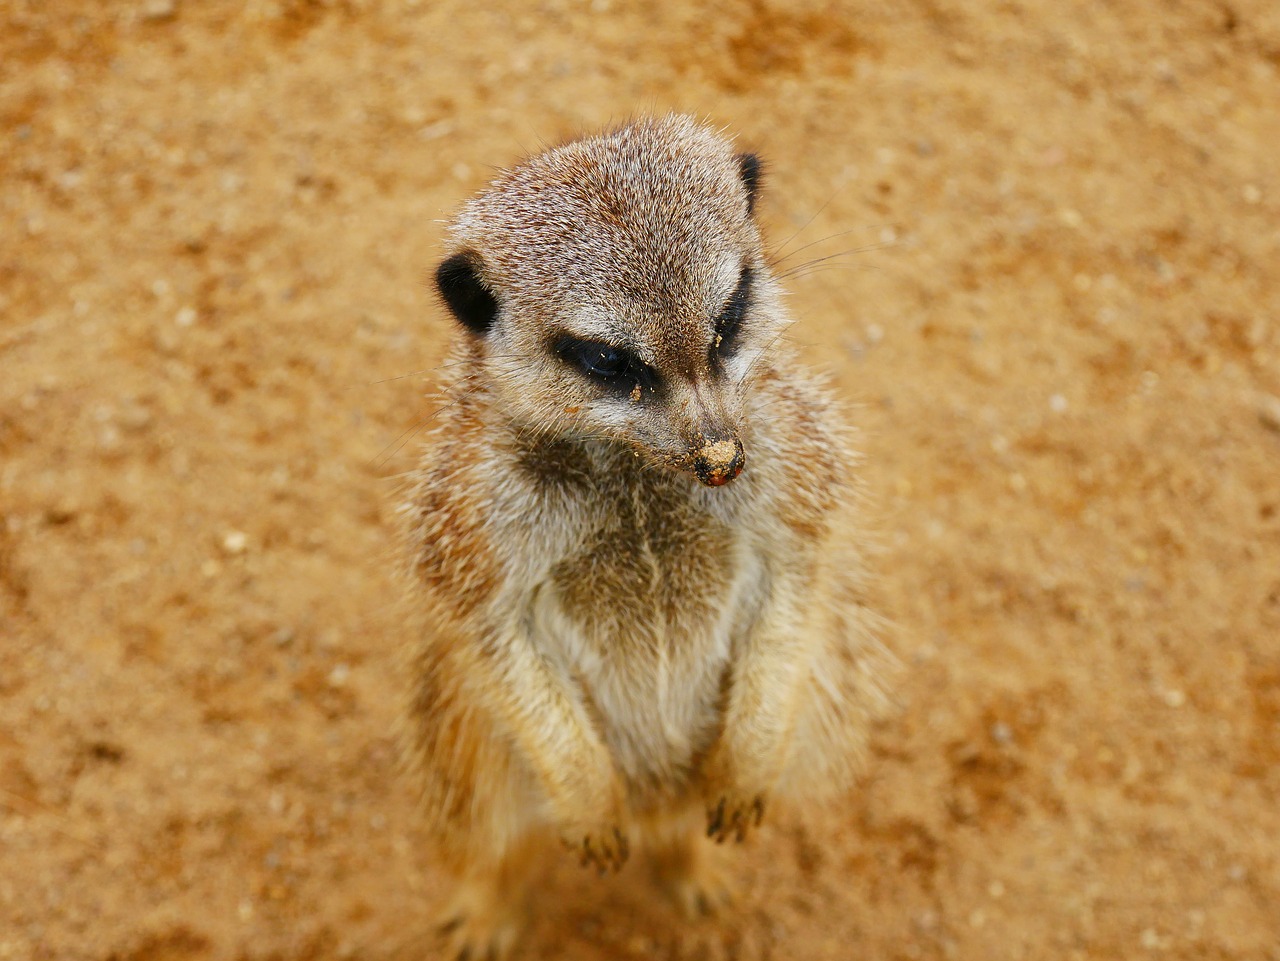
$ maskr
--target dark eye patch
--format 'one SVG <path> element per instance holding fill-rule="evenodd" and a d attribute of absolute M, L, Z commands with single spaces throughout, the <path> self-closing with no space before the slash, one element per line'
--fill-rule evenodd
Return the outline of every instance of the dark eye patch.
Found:
<path fill-rule="evenodd" d="M 753 272 L 750 267 L 743 267 L 737 286 L 715 321 L 715 338 L 711 352 L 712 359 L 727 357 L 736 349 L 737 338 L 749 304 Z"/>
<path fill-rule="evenodd" d="M 565 362 L 589 378 L 611 389 L 624 393 L 632 391 L 636 386 L 646 389 L 652 389 L 657 385 L 657 373 L 628 349 L 600 342 L 585 340 L 565 334 L 553 341 L 552 349 Z"/>

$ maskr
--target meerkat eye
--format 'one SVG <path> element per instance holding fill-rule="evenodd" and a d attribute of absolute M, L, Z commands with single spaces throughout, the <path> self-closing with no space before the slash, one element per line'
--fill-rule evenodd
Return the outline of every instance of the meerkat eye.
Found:
<path fill-rule="evenodd" d="M 752 278 L 752 269 L 744 266 L 737 286 L 718 316 L 715 325 L 715 337 L 711 353 L 713 360 L 729 356 L 735 350 L 738 335 L 749 303 Z"/>
<path fill-rule="evenodd" d="M 654 376 L 650 368 L 632 353 L 624 348 L 564 335 L 555 342 L 553 349 L 560 358 L 586 375 L 608 386 L 627 391 L 636 385 L 651 386 Z"/>

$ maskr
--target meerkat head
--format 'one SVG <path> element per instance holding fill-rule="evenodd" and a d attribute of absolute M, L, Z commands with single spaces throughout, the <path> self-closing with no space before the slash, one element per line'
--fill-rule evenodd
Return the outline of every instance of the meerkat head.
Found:
<path fill-rule="evenodd" d="M 502 175 L 466 206 L 452 228 L 456 252 L 440 265 L 435 278 L 442 297 L 469 337 L 497 407 L 529 436 L 604 440 L 627 445 L 638 454 L 717 487 L 734 479 L 744 467 L 745 400 L 754 368 L 775 342 L 785 321 L 753 217 L 762 168 L 755 155 L 739 153 L 714 131 L 684 116 L 638 121 L 602 136 L 576 141 L 536 156 Z"/>

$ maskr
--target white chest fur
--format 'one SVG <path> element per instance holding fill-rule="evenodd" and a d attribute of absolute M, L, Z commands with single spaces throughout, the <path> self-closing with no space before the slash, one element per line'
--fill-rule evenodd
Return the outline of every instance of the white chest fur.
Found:
<path fill-rule="evenodd" d="M 658 552 L 643 541 L 592 547 L 554 568 L 550 578 L 532 591 L 528 620 L 533 645 L 546 657 L 608 745 L 620 772 L 635 790 L 678 789 L 698 755 L 709 747 L 717 732 L 722 688 L 733 652 L 758 612 L 764 578 L 761 560 L 746 555 L 736 537 L 722 542 L 715 532 L 692 529 L 680 544 L 666 543 Z"/>

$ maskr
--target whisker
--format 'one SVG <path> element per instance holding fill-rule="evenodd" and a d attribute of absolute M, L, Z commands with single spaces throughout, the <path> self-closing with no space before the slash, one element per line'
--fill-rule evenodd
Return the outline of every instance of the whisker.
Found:
<path fill-rule="evenodd" d="M 778 254 L 781 255 L 788 245 L 807 229 L 833 201 L 848 184 L 845 184 L 833 191 L 823 203 L 805 223 L 785 240 L 778 249 Z"/>
<path fill-rule="evenodd" d="M 370 462 L 370 466 L 379 471 L 383 467 L 412 439 L 416 436 L 444 411 L 456 405 L 456 400 L 438 408 L 425 417 L 420 419 L 413 425 L 403 431 Z"/>
<path fill-rule="evenodd" d="M 420 375 L 430 374 L 465 366 L 474 362 L 472 358 L 467 357 L 459 359 L 445 361 L 433 367 L 424 368 L 381 379 L 353 385 L 341 389 L 345 392 L 393 382 Z M 486 359 L 495 360 L 518 359 L 526 359 L 530 356 L 526 353 L 503 352 L 487 354 Z"/>
<path fill-rule="evenodd" d="M 361 384 L 353 385 L 343 388 L 344 393 L 366 387 L 379 385 L 389 383 L 424 374 L 432 373 L 447 365 L 443 365 L 433 368 L 425 368 L 390 377 Z"/>
<path fill-rule="evenodd" d="M 886 224 L 876 224 L 859 226 L 835 233 L 811 242 L 800 247 L 784 256 L 780 256 L 770 260 L 770 266 L 775 269 L 788 260 L 813 247 L 831 240 L 845 236 L 861 230 L 871 230 L 888 228 L 900 229 L 900 223 L 890 223 Z"/>
<path fill-rule="evenodd" d="M 808 270 L 814 266 L 832 262 L 842 258 L 864 253 L 878 251 L 900 246 L 900 242 L 884 242 L 851 248 L 810 260 L 797 265 L 779 273 L 779 279 L 788 279 Z"/>

